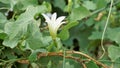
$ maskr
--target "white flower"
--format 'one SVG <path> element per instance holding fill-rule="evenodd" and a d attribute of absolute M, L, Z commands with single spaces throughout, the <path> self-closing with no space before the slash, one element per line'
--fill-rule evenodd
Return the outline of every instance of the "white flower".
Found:
<path fill-rule="evenodd" d="M 57 31 L 60 26 L 64 23 L 66 23 L 62 21 L 65 19 L 65 16 L 62 16 L 57 18 L 57 14 L 55 13 L 54 13 L 50 16 L 52 17 L 47 16 L 46 14 L 42 14 L 44 17 L 48 25 L 49 31 L 50 31 L 50 35 L 51 35 L 53 39 L 55 39 L 57 35 Z"/>

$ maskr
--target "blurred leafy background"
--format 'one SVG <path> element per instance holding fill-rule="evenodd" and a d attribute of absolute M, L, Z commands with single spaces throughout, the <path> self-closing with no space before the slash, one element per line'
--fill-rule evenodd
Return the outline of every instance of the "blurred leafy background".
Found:
<path fill-rule="evenodd" d="M 53 45 L 51 37 L 47 28 L 46 29 L 47 25 L 44 21 L 44 19 L 41 13 L 52 13 L 56 12 L 58 14 L 58 18 L 60 16 L 66 16 L 66 20 L 65 20 L 67 23 L 61 26 L 58 32 L 58 40 L 57 40 L 59 47 L 59 51 L 63 50 L 62 47 L 63 47 L 67 50 L 73 50 L 82 52 L 87 54 L 88 55 L 109 66 L 111 66 L 111 68 L 120 68 L 120 1 L 118 0 L 114 0 L 108 26 L 105 34 L 104 41 L 103 43 L 106 51 L 104 57 L 101 59 L 99 59 L 103 52 L 101 46 L 101 40 L 103 31 L 106 21 L 108 14 L 110 8 L 109 8 L 111 0 L 0 0 L 0 68 L 62 68 L 63 64 L 63 58 L 60 56 L 52 56 L 42 57 L 39 59 L 37 59 L 37 53 L 41 52 L 42 53 L 54 51 L 55 46 L 51 46 Z M 92 61 L 88 60 L 84 57 L 76 55 L 71 55 L 75 57 L 79 57 L 81 61 L 81 63 L 75 60 L 68 58 L 65 59 L 65 68 L 85 68 L 84 65 L 88 68 L 103 68 Z M 18 62 L 18 60 L 24 59 L 23 58 L 28 60 L 31 62 L 26 64 L 24 60 L 23 63 Z"/>

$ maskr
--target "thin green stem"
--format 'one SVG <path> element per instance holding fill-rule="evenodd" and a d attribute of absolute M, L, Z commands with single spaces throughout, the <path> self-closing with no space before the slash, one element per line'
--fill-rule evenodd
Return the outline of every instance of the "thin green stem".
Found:
<path fill-rule="evenodd" d="M 104 7 L 93 12 L 89 15 L 84 18 L 86 18 L 98 13 L 104 10 L 106 10 L 106 8 L 110 7 L 108 5 Z M 112 6 L 114 6 L 119 3 L 120 3 L 120 1 L 116 1 L 115 3 L 112 3 Z"/>
<path fill-rule="evenodd" d="M 6 9 L 10 9 L 9 8 L 3 7 L 1 8 L 0 9 L 1 10 Z"/>
<path fill-rule="evenodd" d="M 115 62 L 108 60 L 99 60 L 97 61 L 104 62 L 111 63 L 120 64 L 120 62 L 116 61 Z"/>
<path fill-rule="evenodd" d="M 14 19 L 16 14 L 16 13 L 15 11 L 12 17 L 12 19 Z"/>
<path fill-rule="evenodd" d="M 5 60 L 0 59 L 0 62 L 6 63 L 9 62 L 13 62 L 24 59 L 26 58 L 17 58 L 19 59 L 15 59 Z"/>
<path fill-rule="evenodd" d="M 53 38 L 53 43 L 55 47 L 55 51 L 58 52 L 59 52 L 59 50 L 57 38 L 55 38 L 54 40 Z"/>
<path fill-rule="evenodd" d="M 101 41 L 101 45 L 103 52 L 102 57 L 101 55 L 100 59 L 104 56 L 105 52 L 105 50 L 104 45 L 103 47 L 105 33 L 109 22 L 109 20 L 111 13 L 113 4 L 113 0 L 111 0 L 110 8 L 109 11 L 107 19 L 105 25 L 102 35 Z"/>
<path fill-rule="evenodd" d="M 53 39 L 53 44 L 54 42 L 55 47 L 59 47 L 57 45 L 57 40 L 55 39 Z"/>
<path fill-rule="evenodd" d="M 63 48 L 63 68 L 65 68 L 65 56 L 66 56 L 65 52 L 65 48 Z"/>

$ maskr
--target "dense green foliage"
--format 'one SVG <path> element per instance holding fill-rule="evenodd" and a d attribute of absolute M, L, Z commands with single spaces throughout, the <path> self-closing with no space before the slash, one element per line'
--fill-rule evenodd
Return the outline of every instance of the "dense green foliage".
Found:
<path fill-rule="evenodd" d="M 101 59 L 100 56 L 102 55 L 103 51 L 101 47 L 101 41 L 103 30 L 104 30 L 110 7 L 111 0 L 0 0 L 0 68 L 83 68 L 87 67 L 88 68 L 101 68 L 103 67 L 99 65 L 93 61 L 90 60 L 84 56 L 75 54 L 71 54 L 67 55 L 64 51 L 68 51 L 72 50 L 84 53 L 92 57 L 98 61 L 103 63 L 104 64 L 113 68 L 120 68 L 120 1 L 118 0 L 114 0 L 111 14 L 109 20 L 107 28 L 105 32 L 104 41 L 105 54 Z M 46 23 L 44 18 L 41 13 L 53 13 L 56 12 L 58 16 L 66 16 L 66 20 L 65 18 L 66 23 L 59 28 L 56 41 L 53 41 L 49 33 L 49 31 L 47 27 L 47 23 Z M 63 57 L 58 55 L 49 56 L 43 56 L 38 59 L 38 53 L 45 53 L 47 54 L 49 52 L 54 52 L 58 53 L 60 52 L 64 52 L 64 56 Z M 70 56 L 66 59 L 65 56 Z M 27 60 L 29 60 L 29 63 L 27 63 Z M 75 59 L 78 58 L 77 60 Z M 22 61 L 19 60 L 24 60 Z"/>

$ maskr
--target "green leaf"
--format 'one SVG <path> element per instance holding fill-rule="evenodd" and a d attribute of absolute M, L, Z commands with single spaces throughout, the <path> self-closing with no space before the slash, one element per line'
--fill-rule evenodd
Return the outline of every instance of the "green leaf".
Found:
<path fill-rule="evenodd" d="M 48 67 L 48 65 L 47 67 L 48 63 L 52 62 L 50 63 L 52 63 L 51 66 L 53 68 L 61 68 L 62 67 L 62 63 L 59 62 L 62 61 L 62 57 L 58 56 L 45 56 L 47 57 L 42 57 L 36 61 L 40 64 L 41 64 L 41 68 L 42 67 L 44 66 L 45 68 Z"/>
<path fill-rule="evenodd" d="M 76 47 L 77 45 L 77 49 L 80 49 L 82 51 L 86 51 L 89 44 L 88 36 L 89 37 L 91 33 L 91 31 L 92 29 L 88 27 L 81 26 L 81 24 L 77 25 L 77 26 L 72 28 L 70 31 L 70 38 L 69 39 L 64 41 L 63 43 L 67 46 L 73 46 L 73 43 Z M 75 40 L 75 45 L 74 43 Z M 80 47 L 81 48 L 79 48 L 79 47 Z"/>
<path fill-rule="evenodd" d="M 103 8 L 107 5 L 107 1 L 105 0 L 96 0 L 97 9 Z"/>
<path fill-rule="evenodd" d="M 65 63 L 65 68 L 75 68 L 74 65 L 72 65 L 68 62 Z"/>
<path fill-rule="evenodd" d="M 44 12 L 48 10 L 47 9 L 45 6 L 36 6 L 38 7 L 29 6 L 25 12 L 21 14 L 15 22 L 14 21 L 12 22 L 7 23 L 5 26 L 5 33 L 9 36 L 5 39 L 7 40 L 4 40 L 3 44 L 6 46 L 13 48 L 17 46 L 18 42 L 23 38 L 25 38 L 23 37 L 27 34 L 27 30 L 29 30 L 28 27 L 29 24 L 33 23 L 37 23 L 37 22 L 34 18 L 35 14 L 38 13 Z M 37 26 L 33 25 L 32 27 L 32 25 L 30 26 L 31 30 L 33 33 L 31 37 L 30 35 L 28 40 L 27 38 L 28 44 L 29 42 L 30 47 L 33 47 L 33 49 L 37 48 L 37 45 L 39 47 L 45 46 L 41 43 L 41 37 L 40 39 L 41 35 L 39 31 L 39 26 Z M 32 31 L 33 30 L 35 30 L 35 32 Z M 34 47 L 35 45 L 36 47 Z"/>
<path fill-rule="evenodd" d="M 36 61 L 37 59 L 37 53 L 42 52 L 48 52 L 44 49 L 39 49 L 32 51 L 32 52 L 28 58 L 30 61 Z"/>
<path fill-rule="evenodd" d="M 17 57 L 18 56 L 14 55 L 11 49 L 7 49 L 5 50 L 4 51 L 5 54 L 4 55 L 10 60 L 12 61 L 10 62 L 14 62 L 15 61 L 10 59 L 16 59 Z"/>
<path fill-rule="evenodd" d="M 28 28 L 27 33 L 26 37 L 28 38 L 25 39 L 31 49 L 39 49 L 41 47 L 45 47 L 44 43 L 42 42 L 44 41 L 42 35 L 39 30 L 39 27 L 36 25 L 38 24 L 32 23 L 30 25 L 29 23 L 27 30 Z M 47 43 L 47 42 L 46 41 L 46 43 Z"/>
<path fill-rule="evenodd" d="M 45 68 L 49 66 L 46 65 L 51 65 L 48 67 L 53 68 L 62 68 L 63 64 L 63 57 L 59 56 L 45 56 L 47 57 L 42 57 L 36 61 L 40 64 L 41 64 L 41 68 L 42 67 L 44 66 Z M 65 61 L 65 68 L 82 68 L 82 65 L 78 62 L 72 59 L 66 58 Z"/>
<path fill-rule="evenodd" d="M 66 58 L 65 60 L 66 64 L 65 62 L 65 68 L 67 68 L 67 66 L 70 67 L 68 65 L 70 64 L 71 67 L 69 68 L 84 68 L 81 66 L 83 65 L 78 62 L 72 59 L 70 59 Z"/>
<path fill-rule="evenodd" d="M 120 28 L 118 27 L 119 28 L 114 28 L 110 29 L 107 31 L 108 37 L 108 39 L 112 40 L 113 41 L 114 41 L 120 45 Z"/>
<path fill-rule="evenodd" d="M 0 33 L 0 39 L 5 39 L 7 35 L 4 33 Z"/>
<path fill-rule="evenodd" d="M 18 19 L 14 22 L 10 22 L 5 25 L 5 32 L 8 36 L 9 37 L 5 40 L 4 40 L 3 44 L 6 46 L 8 46 L 12 48 L 15 48 L 13 47 L 17 46 L 17 44 L 21 38 L 21 36 L 22 38 L 25 33 L 26 33 L 27 29 L 27 25 L 32 22 L 29 21 L 34 21 L 34 16 L 36 12 L 35 10 L 33 12 L 33 8 L 34 9 L 36 8 L 34 7 L 29 7 L 27 11 L 26 9 L 26 12 L 20 15 Z M 15 41 L 17 42 L 14 42 Z"/>
<path fill-rule="evenodd" d="M 102 32 L 96 31 L 94 33 L 93 31 L 91 37 L 90 35 L 88 39 L 93 40 L 101 39 L 102 35 Z"/>
<path fill-rule="evenodd" d="M 108 56 L 112 59 L 110 60 L 114 61 L 120 57 L 120 47 L 117 47 L 113 45 L 111 45 L 110 47 L 109 45 L 108 52 Z"/>
<path fill-rule="evenodd" d="M 45 6 L 46 9 L 42 10 L 45 12 L 50 12 L 52 11 L 52 7 L 50 3 L 48 2 L 44 2 L 43 1 L 42 6 Z M 39 11 L 41 11 L 41 8 L 39 8 Z M 45 11 L 45 10 L 46 10 L 47 11 Z"/>
<path fill-rule="evenodd" d="M 94 1 L 84 1 L 83 6 L 90 10 L 95 10 L 96 8 L 96 4 L 94 3 L 92 2 Z"/>
<path fill-rule="evenodd" d="M 6 17 L 0 12 L 0 33 L 3 33 L 4 31 L 4 27 L 7 21 Z"/>
<path fill-rule="evenodd" d="M 36 63 L 31 63 L 32 68 L 39 68 L 39 65 Z"/>
<path fill-rule="evenodd" d="M 26 32 L 27 28 L 27 25 L 30 24 L 30 23 L 36 21 L 34 20 L 34 16 L 36 13 L 36 9 L 35 11 L 36 8 L 31 6 L 30 8 L 29 6 L 25 13 L 21 14 L 18 19 L 14 22 L 10 22 L 6 24 L 5 29 L 5 33 L 6 33 L 11 37 L 9 38 L 13 38 L 18 35 L 16 34 L 19 34 L 19 32 L 24 32 L 22 33 Z"/>
<path fill-rule="evenodd" d="M 28 68 L 29 66 L 29 64 L 21 64 L 19 63 L 15 66 L 18 68 Z"/>
<path fill-rule="evenodd" d="M 84 24 L 90 27 L 91 26 L 95 24 L 97 22 L 94 20 L 95 16 L 91 16 L 89 19 L 84 22 Z"/>
<path fill-rule="evenodd" d="M 90 11 L 84 7 L 82 6 L 75 8 L 71 11 L 70 17 L 70 21 L 74 21 L 72 22 L 79 20 L 80 20 L 88 16 L 89 14 L 90 16 Z"/>
<path fill-rule="evenodd" d="M 0 0 L 0 2 L 1 2 L 5 4 L 11 3 L 10 2 L 11 0 Z"/>
<path fill-rule="evenodd" d="M 17 3 L 19 3 L 24 7 L 21 9 L 25 9 L 30 5 L 36 6 L 38 4 L 37 0 L 21 0 Z"/>
<path fill-rule="evenodd" d="M 92 61 L 88 61 L 90 62 L 86 63 L 87 68 L 100 68 Z"/>
<path fill-rule="evenodd" d="M 42 13 L 42 12 L 50 12 L 51 11 L 51 4 L 47 2 L 43 2 L 41 5 L 38 5 L 38 3 L 37 0 L 22 0 L 18 2 L 18 4 L 16 4 L 14 8 L 15 8 L 15 11 L 20 12 L 20 10 L 26 10 L 29 6 L 36 6 L 36 8 L 32 10 L 34 10 L 40 13 Z M 31 9 L 32 9 L 32 8 Z"/>
<path fill-rule="evenodd" d="M 79 22 L 71 22 L 67 24 L 63 29 L 69 29 L 79 24 Z"/>
<path fill-rule="evenodd" d="M 63 10 L 65 7 L 65 0 L 61 0 L 57 1 L 59 0 L 54 0 L 53 6 L 54 4 L 54 6 L 59 8 Z"/>
<path fill-rule="evenodd" d="M 69 31 L 65 29 L 64 29 L 59 33 L 58 37 L 62 39 L 63 40 L 65 40 L 69 38 Z"/>
<path fill-rule="evenodd" d="M 6 19 L 5 15 L 3 15 L 0 11 L 0 24 L 5 23 L 7 21 L 7 17 Z"/>
<path fill-rule="evenodd" d="M 73 8 L 73 4 L 72 0 L 69 0 L 68 3 L 67 7 L 66 5 L 64 11 L 67 12 L 71 12 L 72 6 Z M 75 0 L 75 1 L 76 1 L 77 0 Z"/>
<path fill-rule="evenodd" d="M 31 53 L 31 54 L 28 59 L 30 60 L 28 61 L 32 61 L 30 62 L 37 60 L 37 54 L 38 53 L 35 52 Z"/>
<path fill-rule="evenodd" d="M 115 62 L 114 60 L 113 67 L 114 68 L 119 68 L 120 66 L 120 58 L 118 58 L 118 60 L 117 58 Z"/>
<path fill-rule="evenodd" d="M 80 0 L 68 0 L 68 3 L 64 10 L 66 12 L 67 12 L 71 13 L 71 9 L 72 11 L 75 7 L 76 8 L 80 7 L 80 3 L 81 5 Z"/>
<path fill-rule="evenodd" d="M 0 39 L 4 39 L 6 36 L 6 34 L 4 32 L 4 27 L 7 21 L 6 17 L 0 12 Z"/>
<path fill-rule="evenodd" d="M 18 0 L 0 0 L 0 2 L 4 3 L 5 4 L 10 6 L 6 6 L 4 7 L 9 8 L 10 11 L 13 11 L 15 5 L 17 4 Z"/>
<path fill-rule="evenodd" d="M 42 35 L 40 31 L 39 32 L 39 28 L 37 24 L 38 23 L 32 23 L 28 25 L 27 32 L 22 40 L 20 44 L 21 44 L 23 50 L 29 49 L 33 51 L 34 50 L 42 48 L 40 47 L 46 47 L 44 46 L 49 45 L 49 42 L 53 39 L 50 38 L 49 40 L 49 37 L 44 37 Z M 47 40 L 45 39 L 47 38 Z"/>
<path fill-rule="evenodd" d="M 65 40 L 69 38 L 69 29 L 77 25 L 79 23 L 77 22 L 72 22 L 70 23 L 69 23 L 65 26 L 64 26 L 63 30 L 59 33 L 58 37 L 59 37 L 63 40 Z"/>
<path fill-rule="evenodd" d="M 19 38 L 14 38 L 12 39 L 6 38 L 3 43 L 3 45 L 8 47 L 13 48 L 16 46 L 17 46 L 18 42 L 19 42 Z"/>

